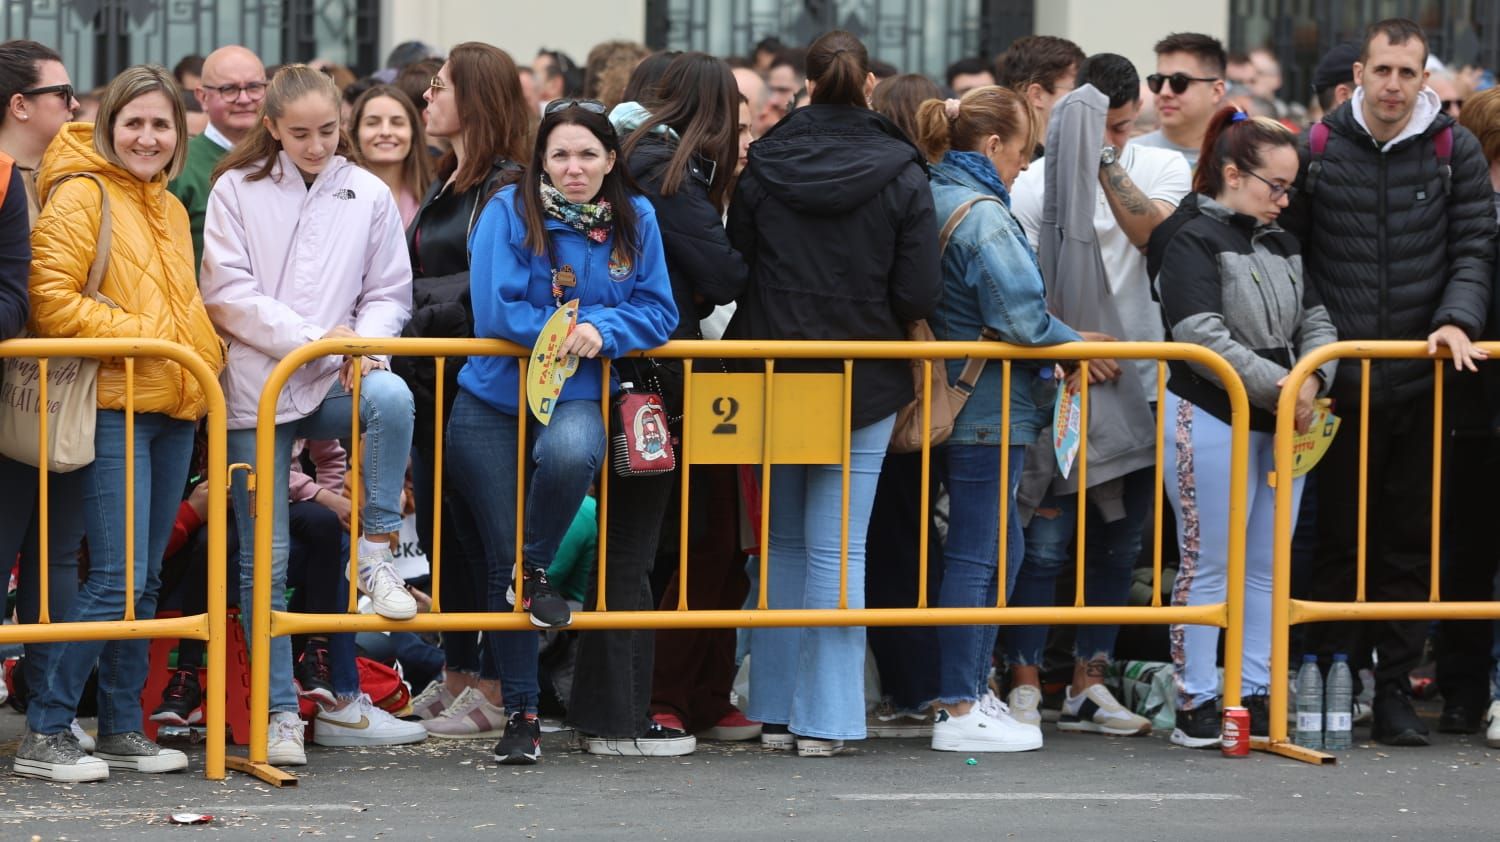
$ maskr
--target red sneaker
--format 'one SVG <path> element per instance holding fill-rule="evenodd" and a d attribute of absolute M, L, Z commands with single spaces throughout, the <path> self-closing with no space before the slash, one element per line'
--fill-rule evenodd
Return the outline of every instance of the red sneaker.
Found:
<path fill-rule="evenodd" d="M 762 730 L 762 723 L 750 719 L 737 709 L 732 709 L 712 727 L 697 735 L 704 739 L 723 741 L 739 741 L 756 739 L 760 737 Z"/>
<path fill-rule="evenodd" d="M 668 713 L 652 713 L 652 720 L 663 728 L 668 730 L 686 734 L 686 730 L 682 721 L 678 716 Z"/>

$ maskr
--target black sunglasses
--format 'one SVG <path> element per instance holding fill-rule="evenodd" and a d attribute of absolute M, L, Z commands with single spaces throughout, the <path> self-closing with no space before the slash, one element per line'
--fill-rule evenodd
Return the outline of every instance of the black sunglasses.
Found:
<path fill-rule="evenodd" d="M 1172 92 L 1176 94 L 1183 94 L 1192 82 L 1214 82 L 1219 81 L 1219 77 L 1193 77 L 1182 72 L 1178 72 L 1166 77 L 1159 73 L 1148 75 L 1147 80 L 1148 89 L 1154 94 L 1160 93 L 1164 83 L 1168 84 Z"/>
<path fill-rule="evenodd" d="M 39 96 L 51 94 L 56 94 L 60 96 L 65 104 L 71 104 L 74 98 L 74 87 L 70 84 L 60 84 L 19 91 L 18 93 L 24 96 Z"/>
<path fill-rule="evenodd" d="M 544 116 L 548 116 L 568 108 L 576 107 L 589 112 L 602 115 L 607 114 L 607 108 L 601 101 L 590 99 L 559 99 L 548 103 L 544 111 Z"/>

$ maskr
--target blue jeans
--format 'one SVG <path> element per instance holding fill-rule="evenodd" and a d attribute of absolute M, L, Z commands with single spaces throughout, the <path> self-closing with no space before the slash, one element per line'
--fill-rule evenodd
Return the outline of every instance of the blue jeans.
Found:
<path fill-rule="evenodd" d="M 359 416 L 364 438 L 362 474 L 364 485 L 361 530 L 371 534 L 398 532 L 402 521 L 400 502 L 410 450 L 414 412 L 412 396 L 404 381 L 387 371 L 372 371 L 362 379 Z M 271 559 L 271 609 L 284 611 L 289 545 L 289 469 L 291 452 L 296 439 L 337 439 L 351 434 L 352 396 L 336 382 L 320 407 L 307 417 L 275 426 L 275 463 L 269 472 L 256 467 L 256 430 L 229 430 L 227 444 L 229 462 L 250 464 L 257 472 L 257 488 L 274 495 Z M 243 476 L 238 473 L 231 488 L 239 533 L 241 606 L 251 606 L 254 580 L 254 521 Z M 274 712 L 296 712 L 299 706 L 294 686 L 290 638 L 282 636 L 271 639 L 270 709 Z M 248 642 L 253 611 L 241 611 Z M 347 562 L 328 558 L 328 564 Z"/>
<path fill-rule="evenodd" d="M 144 721 L 139 699 L 147 676 L 149 639 L 109 641 L 97 640 L 50 644 L 46 676 L 27 710 L 28 729 L 41 734 L 61 733 L 69 727 L 90 672 L 98 663 L 98 729 L 101 736 L 141 730 Z M 196 424 L 159 414 L 137 414 L 134 419 L 134 562 L 133 595 L 136 618 L 155 617 L 161 565 L 188 476 Z M 127 597 L 125 587 L 126 557 L 125 412 L 100 409 L 97 414 L 95 463 L 81 470 L 81 507 L 90 550 L 90 573 L 66 618 L 69 623 L 122 619 Z"/>
<path fill-rule="evenodd" d="M 1025 445 L 1010 445 L 1007 485 L 1001 486 L 1000 447 L 993 445 L 945 445 L 936 453 L 950 499 L 949 529 L 943 556 L 943 569 L 939 600 L 940 607 L 994 607 L 998 601 L 999 509 L 1001 492 L 1008 494 L 1007 555 L 1007 594 L 1013 589 L 1025 544 L 1014 501 L 1025 461 Z M 951 625 L 938 627 L 939 701 L 946 704 L 977 700 L 986 688 L 998 627 L 991 625 Z"/>
<path fill-rule="evenodd" d="M 0 456 L 0 488 L 10 489 L 8 502 L 0 508 L 0 559 L 20 559 L 20 570 L 16 607 L 19 623 L 36 623 L 40 615 L 39 501 L 37 468 Z M 79 556 L 84 534 L 83 511 L 70 503 L 83 497 L 82 470 L 65 473 L 50 473 L 48 479 L 49 508 L 48 605 L 51 622 L 60 622 L 65 618 L 77 595 Z M 23 664 L 28 687 L 37 688 L 43 684 L 49 650 L 46 645 L 25 644 Z"/>
<path fill-rule="evenodd" d="M 1085 599 L 1088 606 L 1125 606 L 1128 601 L 1133 569 L 1139 555 L 1144 523 L 1151 508 L 1155 471 L 1154 467 L 1135 471 L 1123 477 L 1124 518 L 1106 523 L 1095 506 L 1088 507 L 1086 528 Z M 1046 495 L 1025 531 L 1025 551 L 1010 605 L 1019 606 L 1055 606 L 1057 576 L 1076 559 L 1071 552 L 1076 538 L 1078 495 Z M 1049 626 L 1019 626 L 1007 632 L 1005 650 L 1010 665 L 1041 666 Z M 1082 660 L 1112 659 L 1119 625 L 1080 625 L 1075 634 L 1074 656 Z"/>
<path fill-rule="evenodd" d="M 754 628 L 749 635 L 754 656 L 748 717 L 759 721 L 787 725 L 796 735 L 824 739 L 863 739 L 865 735 L 864 673 L 866 630 L 862 627 L 827 627 L 819 628 Z M 768 605 L 772 608 L 838 608 L 840 588 L 842 473 L 841 465 L 778 465 L 771 469 L 768 563 Z M 848 522 L 848 608 L 863 608 L 866 529 L 882 465 L 894 424 L 894 415 L 852 432 Z"/>
<path fill-rule="evenodd" d="M 451 502 L 467 510 L 455 522 L 473 524 L 474 533 L 457 536 L 469 555 L 486 559 L 488 574 L 487 607 L 490 612 L 508 612 L 514 609 L 506 597 L 513 580 L 515 560 L 519 425 L 517 417 L 491 407 L 465 389 L 459 389 L 448 423 L 446 466 L 454 488 L 465 492 L 451 496 Z M 532 569 L 548 567 L 604 459 L 605 443 L 600 406 L 596 401 L 568 401 L 558 404 L 547 427 L 530 419 L 527 428 L 530 450 L 524 520 L 523 564 Z M 537 671 L 539 634 L 529 631 L 486 631 L 483 638 L 500 677 L 506 709 L 511 712 L 536 712 L 539 694 Z"/>

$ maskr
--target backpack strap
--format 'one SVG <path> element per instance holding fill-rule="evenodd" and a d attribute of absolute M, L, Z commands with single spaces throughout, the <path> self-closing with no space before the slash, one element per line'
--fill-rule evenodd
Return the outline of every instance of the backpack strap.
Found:
<path fill-rule="evenodd" d="M 0 203 L 2 205 L 7 195 L 15 163 L 13 158 L 0 151 Z"/>
<path fill-rule="evenodd" d="M 1322 167 L 1322 159 L 1325 152 L 1329 134 L 1329 128 L 1325 122 L 1321 121 L 1309 127 L 1309 149 L 1311 156 L 1306 179 L 1304 183 L 1303 192 L 1307 195 L 1313 195 Z"/>
<path fill-rule="evenodd" d="M 940 255 L 945 252 L 952 235 L 977 203 L 988 201 L 1004 204 L 999 198 L 987 195 L 979 195 L 959 205 L 953 211 L 940 232 Z M 987 358 L 965 358 L 965 364 L 954 387 L 963 392 L 966 397 L 972 393 L 987 363 Z M 986 325 L 981 330 L 979 341 L 1000 341 L 999 333 Z"/>
<path fill-rule="evenodd" d="M 1434 137 L 1434 150 L 1439 166 L 1442 178 L 1444 195 L 1447 196 L 1450 192 L 1452 180 L 1452 170 L 1451 163 L 1454 139 L 1453 126 L 1449 124 L 1442 129 Z"/>
<path fill-rule="evenodd" d="M 98 232 L 96 250 L 89 271 L 86 284 L 82 291 L 83 297 L 96 298 L 107 266 L 112 240 L 112 222 L 110 197 L 102 180 L 95 173 L 73 173 L 62 177 L 53 183 L 43 203 L 44 205 L 63 183 L 75 178 L 85 178 L 94 182 L 101 193 L 101 214 Z"/>

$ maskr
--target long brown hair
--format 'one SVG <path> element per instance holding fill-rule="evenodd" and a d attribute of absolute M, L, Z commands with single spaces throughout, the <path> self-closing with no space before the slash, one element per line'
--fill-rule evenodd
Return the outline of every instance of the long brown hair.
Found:
<path fill-rule="evenodd" d="M 545 116 L 537 133 L 533 152 L 517 192 L 516 209 L 526 226 L 525 245 L 536 255 L 550 253 L 551 245 L 546 229 L 546 215 L 540 196 L 540 186 L 545 170 L 546 145 L 553 130 L 562 125 L 575 125 L 587 129 L 604 147 L 606 154 L 615 153 L 615 165 L 605 174 L 598 198 L 609 202 L 613 210 L 613 245 L 611 254 L 618 262 L 633 261 L 640 251 L 637 241 L 638 222 L 631 198 L 634 193 L 620 149 L 619 138 L 613 126 L 605 116 L 574 105 L 557 110 Z"/>
<path fill-rule="evenodd" d="M 678 134 L 679 140 L 663 175 L 659 193 L 664 197 L 674 196 L 688 173 L 690 158 L 696 154 L 714 162 L 709 189 L 710 201 L 717 206 L 722 206 L 738 156 L 738 88 L 731 70 L 722 60 L 702 52 L 688 52 L 680 55 L 671 62 L 657 85 L 660 96 L 643 104 L 652 116 L 622 143 L 621 159 L 628 159 L 638 143 L 659 126 L 668 126 Z"/>
<path fill-rule="evenodd" d="M 871 96 L 871 108 L 890 119 L 914 142 L 917 135 L 916 115 L 923 101 L 942 98 L 941 89 L 929 78 L 920 74 L 906 74 L 887 78 L 878 83 Z"/>
<path fill-rule="evenodd" d="M 261 119 L 224 157 L 214 169 L 213 181 L 231 170 L 254 166 L 254 170 L 246 177 L 247 182 L 268 178 L 277 164 L 282 145 L 271 133 L 268 123 L 281 119 L 290 104 L 308 95 L 325 95 L 337 116 L 341 99 L 337 88 L 331 77 L 304 64 L 283 65 L 275 74 L 268 85 L 259 115 Z M 335 154 L 347 157 L 351 154 L 348 136 L 340 124 Z"/>
<path fill-rule="evenodd" d="M 420 202 L 434 179 L 432 162 L 426 143 L 426 137 L 421 116 L 411 99 L 401 90 L 394 86 L 381 84 L 368 89 L 357 98 L 352 108 L 350 123 L 353 159 L 357 164 L 368 169 L 369 165 L 358 139 L 359 128 L 365 109 L 370 102 L 381 97 L 390 98 L 401 106 L 411 127 L 411 143 L 402 166 L 402 179 L 404 185 Z"/>
<path fill-rule="evenodd" d="M 461 117 L 466 159 L 462 168 L 458 167 L 456 153 L 450 149 L 437 164 L 437 175 L 441 180 L 453 177 L 455 193 L 466 191 L 483 182 L 489 175 L 496 158 L 519 163 L 526 160 L 534 118 L 522 94 L 517 66 L 508 53 L 494 46 L 479 42 L 464 42 L 450 50 L 447 66 L 457 111 Z"/>

